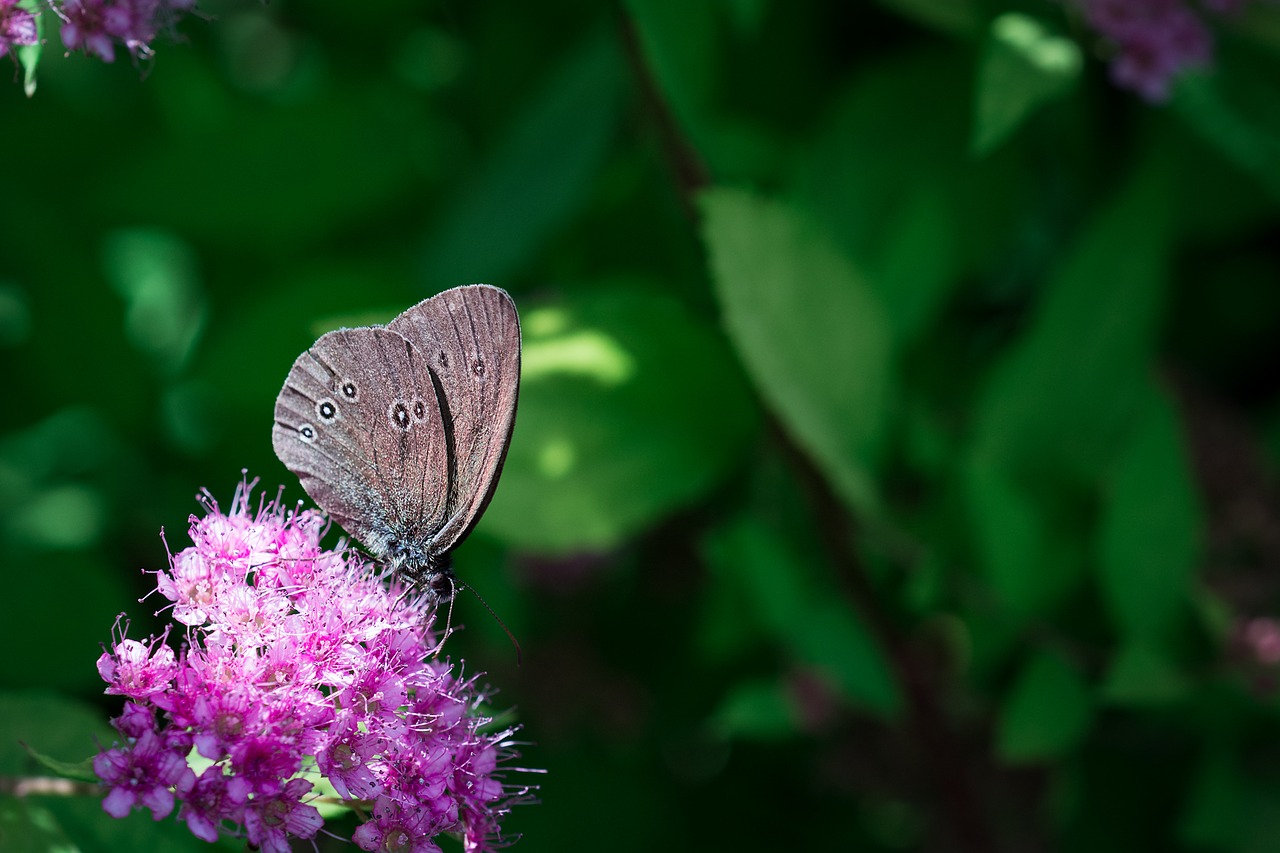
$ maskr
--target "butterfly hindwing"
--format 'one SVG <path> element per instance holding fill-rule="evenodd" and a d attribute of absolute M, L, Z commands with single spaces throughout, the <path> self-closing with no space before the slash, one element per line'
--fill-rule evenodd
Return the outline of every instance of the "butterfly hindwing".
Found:
<path fill-rule="evenodd" d="M 444 396 L 445 422 L 452 439 L 452 487 L 447 498 L 447 516 L 433 548 L 442 553 L 456 546 L 472 529 L 489 500 L 501 470 L 514 421 L 520 373 L 520 327 L 514 303 L 504 290 L 487 285 L 470 285 L 447 290 L 408 309 L 388 325 L 388 329 L 404 335 L 428 360 Z"/>

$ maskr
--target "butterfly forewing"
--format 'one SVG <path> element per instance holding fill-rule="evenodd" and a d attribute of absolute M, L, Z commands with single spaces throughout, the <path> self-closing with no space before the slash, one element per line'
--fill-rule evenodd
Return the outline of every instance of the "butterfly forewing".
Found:
<path fill-rule="evenodd" d="M 439 393 L 427 367 L 425 353 L 396 332 L 381 328 L 342 329 L 325 335 L 295 361 L 276 403 L 273 444 L 278 457 L 295 473 L 315 503 L 380 559 L 404 545 L 421 545 L 433 538 L 446 522 L 449 475 L 449 451 Z"/>
<path fill-rule="evenodd" d="M 410 308 L 389 324 L 388 328 L 405 336 L 427 358 L 444 395 L 446 425 L 452 437 L 452 485 L 448 495 L 447 516 L 434 544 L 434 550 L 441 553 L 455 546 L 469 533 L 488 502 L 501 469 L 515 416 L 520 370 L 520 330 L 515 306 L 505 291 L 488 285 L 470 285 L 445 291 Z"/>

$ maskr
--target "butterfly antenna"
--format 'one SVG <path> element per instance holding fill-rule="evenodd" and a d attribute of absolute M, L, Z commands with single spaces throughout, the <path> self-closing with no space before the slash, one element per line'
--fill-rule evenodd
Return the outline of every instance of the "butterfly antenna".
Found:
<path fill-rule="evenodd" d="M 517 653 L 517 667 L 522 663 L 522 648 L 514 635 L 494 610 L 473 587 L 466 586 L 475 596 L 505 632 L 512 643 Z"/>
<path fill-rule="evenodd" d="M 440 654 L 440 649 L 444 648 L 444 640 L 449 639 L 449 634 L 453 634 L 453 599 L 457 597 L 458 591 L 457 584 L 453 578 L 449 578 L 449 610 L 445 611 L 444 620 L 444 633 L 440 635 L 440 642 L 436 644 L 434 654 Z"/>

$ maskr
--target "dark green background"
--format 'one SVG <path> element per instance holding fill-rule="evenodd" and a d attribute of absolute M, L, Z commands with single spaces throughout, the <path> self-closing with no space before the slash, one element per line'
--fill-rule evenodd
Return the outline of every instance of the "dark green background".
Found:
<path fill-rule="evenodd" d="M 384 321 L 419 299 L 457 284 L 487 280 L 512 292 L 524 321 L 525 371 L 514 441 L 499 492 L 456 565 L 521 640 L 524 665 L 478 601 L 460 599 L 449 654 L 482 671 L 524 726 L 525 764 L 545 768 L 540 802 L 509 817 L 521 850 L 1272 850 L 1280 846 L 1280 671 L 1247 631 L 1280 610 L 1280 504 L 1274 482 L 1280 439 L 1280 16 L 1265 4 L 1219 24 L 1214 67 L 1181 79 L 1169 104 L 1148 105 L 1106 81 L 1105 48 L 1063 5 L 891 0 L 874 4 L 751 1 L 273 3 L 212 3 L 142 68 L 45 50 L 30 99 L 19 75 L 0 90 L 0 366 L 0 627 L 0 773 L 40 773 L 16 741 L 68 762 L 90 755 L 119 704 L 105 699 L 93 665 L 118 613 L 130 613 L 133 637 L 157 629 L 145 574 L 182 547 L 199 488 L 228 503 L 243 469 L 292 502 L 304 495 L 270 450 L 271 406 L 293 358 L 327 328 Z M 0 799 L 0 830 L 17 849 L 206 849 L 180 827 L 106 819 L 95 800 Z"/>

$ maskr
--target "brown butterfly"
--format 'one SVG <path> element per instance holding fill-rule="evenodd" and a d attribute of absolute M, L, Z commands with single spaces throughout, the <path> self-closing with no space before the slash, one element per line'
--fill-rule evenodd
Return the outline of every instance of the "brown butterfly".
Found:
<path fill-rule="evenodd" d="M 477 283 L 448 290 L 412 306 L 387 325 L 337 330 L 324 335 L 295 361 L 276 402 L 272 444 L 279 459 L 296 474 L 314 502 L 379 560 L 430 594 L 437 604 L 451 601 L 458 585 L 451 567 L 450 552 L 470 533 L 493 494 L 507 451 L 516 412 L 520 370 L 521 337 L 517 312 L 509 295 L 500 288 Z"/>

